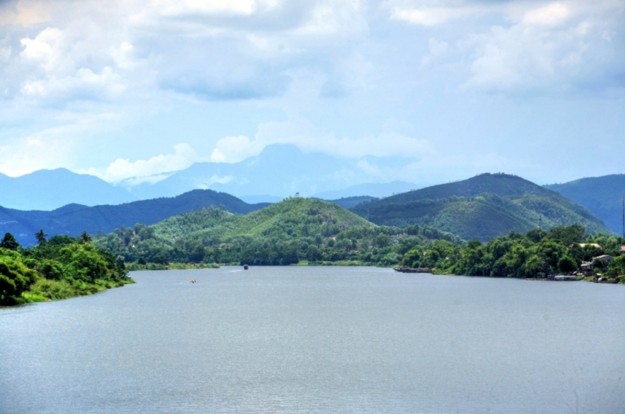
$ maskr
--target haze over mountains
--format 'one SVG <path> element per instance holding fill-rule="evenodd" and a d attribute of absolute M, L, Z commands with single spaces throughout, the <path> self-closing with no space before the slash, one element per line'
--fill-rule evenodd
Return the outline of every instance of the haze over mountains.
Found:
<path fill-rule="evenodd" d="M 466 180 L 410 191 L 379 199 L 370 197 L 358 197 L 336 200 L 335 203 L 351 210 L 375 224 L 400 227 L 415 225 L 423 225 L 458 235 L 466 240 L 487 240 L 514 231 L 522 234 L 532 229 L 581 224 L 591 233 L 608 231 L 601 221 L 587 210 L 555 192 L 518 177 L 504 174 L 482 174 Z M 235 214 L 244 214 L 263 208 L 268 204 L 249 204 L 227 193 L 219 193 L 212 190 L 194 190 L 175 197 L 165 197 L 116 205 L 103 205 L 91 207 L 77 204 L 70 204 L 50 212 L 40 211 L 28 211 L 0 208 L 0 231 L 11 232 L 21 244 L 34 244 L 33 234 L 42 228 L 50 235 L 65 234 L 76 236 L 85 231 L 92 234 L 104 234 L 121 227 L 132 227 L 138 224 L 149 225 L 176 215 L 209 207 L 218 207 Z"/>
<path fill-rule="evenodd" d="M 273 145 L 257 156 L 235 164 L 215 163 L 199 163 L 154 182 L 142 176 L 143 184 L 125 182 L 115 185 L 93 176 L 74 173 L 64 169 L 40 171 L 14 179 L 0 174 L 0 232 L 12 231 L 23 243 L 42 227 L 50 234 L 106 233 L 120 226 L 132 226 L 138 223 L 151 224 L 176 214 L 208 206 L 221 206 L 234 213 L 241 214 L 263 207 L 259 202 L 275 202 L 292 195 L 311 196 L 331 200 L 378 224 L 395 225 L 425 224 L 469 238 L 484 240 L 509 231 L 524 232 L 531 228 L 581 223 L 591 231 L 605 231 L 604 222 L 612 232 L 621 234 L 622 226 L 622 198 L 625 193 L 625 174 L 582 179 L 568 183 L 542 187 L 518 177 L 502 174 L 484 174 L 458 182 L 416 189 L 419 185 L 399 181 L 388 183 L 372 182 L 349 186 L 362 171 L 362 166 L 321 154 L 307 154 L 291 145 Z M 361 180 L 373 179 L 364 175 Z"/>
<path fill-rule="evenodd" d="M 197 163 L 184 170 L 171 172 L 167 177 L 156 182 L 147 177 L 140 177 L 114 185 L 93 176 L 73 173 L 67 170 L 41 170 L 28 175 L 13 178 L 0 174 L 0 206 L 19 210 L 51 210 L 74 203 L 90 206 L 105 204 L 116 204 L 162 197 L 173 197 L 195 189 L 209 189 L 230 194 L 251 203 L 267 201 L 276 201 L 298 193 L 303 196 L 313 196 L 328 199 L 362 195 L 382 197 L 416 188 L 416 184 L 405 182 L 379 182 L 378 178 L 364 172 L 362 166 L 320 153 L 305 153 L 292 145 L 273 145 L 268 147 L 259 155 L 234 164 L 220 163 Z M 383 168 L 382 161 L 378 160 L 377 168 Z"/>

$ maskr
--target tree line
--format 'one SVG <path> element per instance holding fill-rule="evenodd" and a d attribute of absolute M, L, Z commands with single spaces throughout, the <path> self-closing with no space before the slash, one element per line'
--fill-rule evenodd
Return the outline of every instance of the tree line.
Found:
<path fill-rule="evenodd" d="M 94 293 L 105 289 L 119 286 L 131 282 L 123 261 L 105 250 L 98 247 L 93 243 L 90 234 L 84 233 L 76 238 L 63 235 L 49 238 L 41 229 L 35 235 L 37 246 L 23 249 L 11 233 L 6 233 L 0 242 L 0 305 L 11 305 L 28 302 L 60 299 Z"/>
<path fill-rule="evenodd" d="M 79 237 L 57 236 L 48 239 L 43 231 L 36 232 L 37 246 L 22 248 L 10 233 L 6 233 L 0 242 L 0 305 L 58 299 L 92 293 L 131 282 L 126 269 L 140 266 L 162 268 L 172 264 L 194 264 L 200 266 L 219 264 L 278 265 L 302 264 L 347 264 L 430 268 L 434 273 L 477 276 L 527 278 L 549 278 L 557 274 L 576 274 L 591 263 L 592 276 L 600 275 L 608 280 L 625 282 L 625 254 L 621 254 L 625 238 L 607 234 L 587 235 L 583 226 L 575 225 L 541 230 L 537 229 L 523 234 L 513 232 L 486 242 L 474 241 L 465 242 L 455 236 L 424 226 L 393 227 L 379 226 L 346 226 L 325 213 L 320 216 L 312 210 L 306 220 L 287 220 L 258 232 L 240 233 L 230 221 L 225 223 L 226 230 L 213 226 L 209 232 L 203 229 L 183 237 L 174 237 L 176 222 L 168 222 L 165 227 L 137 225 L 133 228 L 122 228 L 94 242 L 86 232 Z M 193 216 L 182 216 L 182 220 L 197 224 Z M 211 212 L 219 222 L 218 213 Z"/>
<path fill-rule="evenodd" d="M 587 276 L 600 275 L 612 281 L 625 282 L 625 254 L 620 250 L 625 243 L 625 238 L 607 234 L 586 235 L 583 227 L 579 225 L 554 227 L 548 231 L 538 229 L 530 231 L 524 235 L 513 232 L 507 235 L 495 238 L 485 243 L 474 241 L 458 244 L 438 240 L 426 246 L 416 246 L 404 254 L 401 262 L 403 266 L 419 268 L 430 268 L 438 273 L 474 276 L 529 278 L 547 278 L 559 274 L 583 273 L 582 265 L 586 263 Z"/>

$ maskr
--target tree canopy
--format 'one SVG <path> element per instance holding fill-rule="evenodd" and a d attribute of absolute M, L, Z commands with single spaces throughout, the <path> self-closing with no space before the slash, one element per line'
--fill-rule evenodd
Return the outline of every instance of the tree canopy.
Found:
<path fill-rule="evenodd" d="M 36 246 L 24 250 L 14 242 L 14 237 L 8 232 L 0 244 L 0 305 L 11 305 L 31 301 L 53 300 L 92 293 L 131 282 L 122 260 L 118 260 L 113 255 L 90 242 L 90 237 L 85 236 L 75 239 L 69 236 L 55 236 L 46 241 L 45 232 L 41 230 L 34 235 L 40 243 Z"/>
<path fill-rule="evenodd" d="M 600 266 L 606 277 L 616 280 L 625 274 L 625 255 L 619 256 L 620 246 L 625 244 L 625 239 L 612 235 L 600 235 L 586 236 L 584 228 L 578 225 L 552 227 L 549 231 L 533 230 L 524 235 L 513 233 L 493 239 L 486 243 L 472 241 L 462 244 L 455 244 L 442 241 L 438 241 L 426 246 L 421 246 L 411 249 L 403 256 L 401 265 L 411 267 L 422 267 L 433 268 L 436 272 L 472 276 L 510 277 L 521 278 L 548 278 L 557 274 L 572 274 L 581 270 L 583 263 L 588 263 L 604 254 L 615 258 L 607 263 L 600 261 L 595 266 Z"/>

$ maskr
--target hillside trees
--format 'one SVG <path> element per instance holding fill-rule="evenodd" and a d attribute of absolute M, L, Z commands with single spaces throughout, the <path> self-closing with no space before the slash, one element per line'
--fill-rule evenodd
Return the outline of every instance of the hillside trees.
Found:
<path fill-rule="evenodd" d="M 570 274 L 580 269 L 582 263 L 605 253 L 616 256 L 624 240 L 615 236 L 597 235 L 586 238 L 583 227 L 576 225 L 555 227 L 547 231 L 533 230 L 524 235 L 513 233 L 493 239 L 486 243 L 474 240 L 462 245 L 439 241 L 407 251 L 402 258 L 402 265 L 413 267 L 424 267 L 433 268 L 437 272 L 473 276 L 510 277 L 519 278 L 547 278 L 556 274 Z M 620 255 L 609 263 L 599 262 L 608 276 L 614 278 L 625 274 L 625 255 Z M 605 250 L 599 241 L 607 246 Z"/>
<path fill-rule="evenodd" d="M 379 225 L 404 226 L 413 224 L 426 225 L 455 234 L 466 240 L 478 240 L 485 242 L 513 231 L 524 233 L 540 227 L 569 226 L 576 223 L 582 230 L 586 229 L 591 233 L 598 233 L 606 230 L 605 226 L 584 209 L 572 203 L 561 195 L 518 177 L 501 174 L 483 174 L 467 180 L 424 188 L 358 204 L 351 210 Z"/>
<path fill-rule="evenodd" d="M 20 246 L 13 235 L 12 234 L 7 232 L 5 234 L 0 242 L 0 248 L 3 248 L 11 250 L 17 250 Z"/>
<path fill-rule="evenodd" d="M 90 237 L 84 235 L 76 239 L 69 236 L 55 236 L 46 241 L 42 236 L 39 245 L 27 249 L 0 247 L 0 305 L 9 305 L 30 301 L 57 299 L 92 293 L 131 282 L 123 263 L 108 252 L 97 247 L 89 241 Z M 5 235 L 2 241 L 10 241 L 12 237 Z M 36 235 L 45 236 L 42 230 Z M 13 246 L 11 242 L 3 244 Z"/>
<path fill-rule="evenodd" d="M 10 305 L 18 303 L 23 292 L 25 292 L 35 280 L 37 276 L 36 272 L 25 265 L 20 254 L 12 250 L 0 248 L 0 305 Z"/>
<path fill-rule="evenodd" d="M 176 216 L 152 226 L 136 226 L 130 229 L 124 228 L 97 240 L 97 244 L 122 256 L 127 263 L 164 265 L 168 263 L 206 263 L 264 265 L 284 265 L 302 262 L 315 263 L 325 263 L 332 262 L 385 265 L 396 265 L 406 251 L 425 240 L 435 238 L 459 241 L 455 236 L 422 226 L 412 226 L 406 229 L 377 226 L 350 212 L 331 203 L 313 199 L 291 198 L 262 210 L 239 216 L 214 208 L 207 209 Z"/>

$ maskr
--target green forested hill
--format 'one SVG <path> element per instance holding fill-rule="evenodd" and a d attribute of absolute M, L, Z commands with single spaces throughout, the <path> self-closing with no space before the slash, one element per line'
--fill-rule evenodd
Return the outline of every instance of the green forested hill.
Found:
<path fill-rule="evenodd" d="M 504 174 L 482 174 L 467 180 L 448 184 L 439 185 L 396 195 L 356 206 L 353 211 L 376 224 L 402 226 L 413 224 L 427 225 L 438 229 L 456 234 L 466 240 L 480 240 L 484 241 L 512 232 L 524 233 L 533 229 L 580 224 L 590 232 L 605 231 L 605 226 L 582 207 L 573 203 L 559 194 L 518 177 Z"/>
<path fill-rule="evenodd" d="M 435 239 L 458 241 L 457 237 L 422 226 L 414 226 L 403 229 L 378 226 L 349 211 L 329 202 L 296 197 L 287 199 L 258 211 L 243 215 L 235 215 L 220 209 L 205 209 L 175 216 L 151 226 L 136 226 L 132 228 L 121 228 L 97 241 L 100 246 L 108 248 L 128 262 L 165 264 L 175 262 L 218 263 L 235 263 L 255 265 L 272 265 L 289 264 L 305 261 L 316 263 L 344 261 L 373 264 L 396 264 L 407 250 L 417 243 Z"/>

